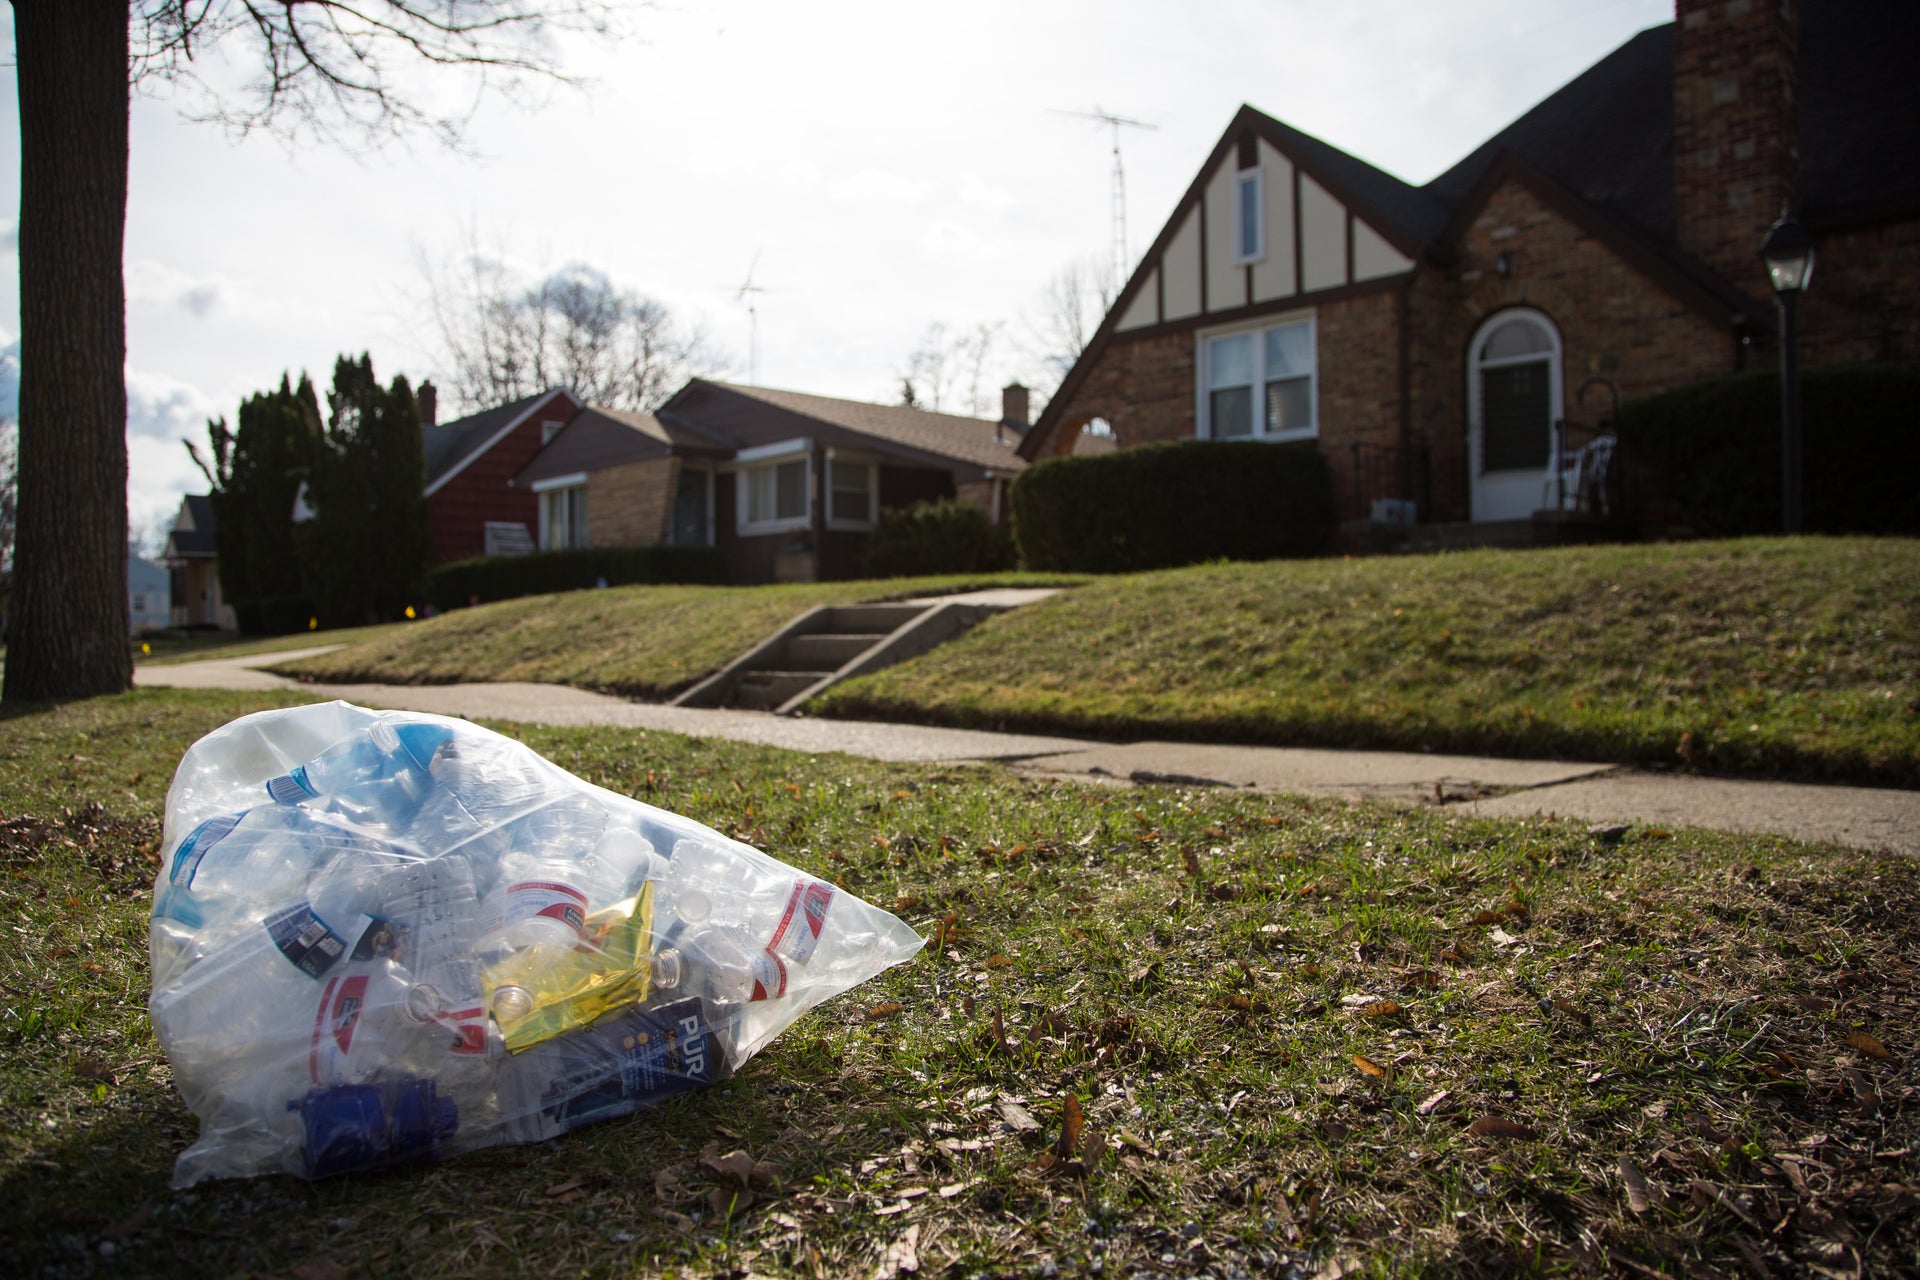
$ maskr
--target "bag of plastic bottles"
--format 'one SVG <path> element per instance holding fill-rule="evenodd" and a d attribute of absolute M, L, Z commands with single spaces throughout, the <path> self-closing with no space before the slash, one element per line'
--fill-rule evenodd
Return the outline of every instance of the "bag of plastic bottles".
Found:
<path fill-rule="evenodd" d="M 410 713 L 378 713 L 337 702 L 248 715 L 208 735 L 187 750 L 169 792 L 151 925 L 151 1020 L 201 1134 L 175 1165 L 173 1185 L 277 1171 L 313 1178 L 551 1137 L 722 1080 L 812 1006 L 912 957 L 923 941 L 898 918 L 696 822 L 583 782 L 514 741 L 463 721 Z"/>

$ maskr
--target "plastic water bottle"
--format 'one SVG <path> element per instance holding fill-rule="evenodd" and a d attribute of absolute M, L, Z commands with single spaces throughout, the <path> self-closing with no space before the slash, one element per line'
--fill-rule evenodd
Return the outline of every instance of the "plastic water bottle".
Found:
<path fill-rule="evenodd" d="M 593 848 L 589 861 L 587 890 L 591 909 L 597 911 L 635 895 L 646 880 L 660 878 L 666 867 L 665 861 L 659 857 L 651 841 L 634 829 L 624 826 L 609 825 Z"/>
<path fill-rule="evenodd" d="M 431 769 L 435 757 L 452 738 L 452 729 L 435 723 L 407 722 L 395 726 L 381 719 L 313 759 L 265 783 L 267 795 L 275 802 L 291 806 L 316 801 L 362 830 L 388 837 L 404 835 L 436 784 Z"/>

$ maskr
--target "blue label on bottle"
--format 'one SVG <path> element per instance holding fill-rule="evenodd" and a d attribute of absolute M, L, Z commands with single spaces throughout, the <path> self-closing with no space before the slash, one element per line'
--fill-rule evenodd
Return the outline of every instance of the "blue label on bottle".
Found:
<path fill-rule="evenodd" d="M 566 1130 L 618 1116 L 713 1083 L 726 1075 L 724 1052 L 710 1025 L 700 998 L 695 996 L 654 1008 L 632 1008 L 600 1019 L 589 1027 L 550 1041 L 542 1055 L 556 1067 L 542 1095 L 542 1109 L 550 1120 Z"/>
<path fill-rule="evenodd" d="M 306 799 L 316 797 L 319 793 L 309 784 L 306 765 L 298 766 L 289 774 L 269 780 L 266 787 L 271 798 L 281 804 L 296 804 Z"/>
<path fill-rule="evenodd" d="M 348 943 L 312 911 L 311 905 L 304 902 L 267 917 L 263 923 L 278 949 L 298 968 L 317 980 L 350 951 Z"/>
<path fill-rule="evenodd" d="M 206 853 L 237 826 L 244 814 L 236 814 L 217 817 L 204 822 L 188 835 L 176 851 L 170 877 L 173 883 L 182 887 L 190 887 L 199 866 Z"/>

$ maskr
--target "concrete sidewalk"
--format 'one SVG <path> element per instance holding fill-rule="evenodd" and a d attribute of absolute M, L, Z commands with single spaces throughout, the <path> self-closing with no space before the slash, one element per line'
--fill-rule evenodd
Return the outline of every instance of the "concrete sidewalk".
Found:
<path fill-rule="evenodd" d="M 1772 834 L 1920 855 L 1920 792 L 1687 777 L 1604 764 L 1520 760 L 1418 753 L 1231 746 L 1152 741 L 1114 744 L 1068 738 L 641 704 L 564 686 L 524 683 L 424 686 L 304 684 L 257 669 L 333 648 L 329 647 L 135 669 L 136 685 L 240 689 L 288 688 L 374 707 L 562 726 L 606 725 L 730 739 L 816 753 L 841 752 L 889 761 L 936 762 L 1000 761 L 1025 772 L 1097 782 L 1220 786 L 1454 808 L 1467 815 L 1512 817 L 1549 813 L 1596 823 L 1644 823 Z"/>

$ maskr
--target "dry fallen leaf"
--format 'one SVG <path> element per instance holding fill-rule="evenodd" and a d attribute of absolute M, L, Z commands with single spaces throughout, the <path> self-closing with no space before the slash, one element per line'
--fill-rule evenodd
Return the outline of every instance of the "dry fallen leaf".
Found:
<path fill-rule="evenodd" d="M 1399 1016 L 1404 1013 L 1404 1007 L 1396 1002 L 1388 1000 L 1382 1000 L 1369 1003 L 1359 1009 L 1359 1015 L 1368 1018 L 1379 1018 Z"/>
<path fill-rule="evenodd" d="M 1439 974 L 1431 970 L 1422 969 L 1409 972 L 1403 979 L 1405 985 L 1424 988 L 1433 988 L 1440 985 L 1440 978 Z"/>
<path fill-rule="evenodd" d="M 1558 1011 L 1579 1021 L 1583 1027 L 1591 1028 L 1593 1021 L 1591 1015 L 1578 1008 L 1569 1001 L 1560 997 L 1554 997 L 1551 1002 L 1552 1007 Z"/>
<path fill-rule="evenodd" d="M 1362 1055 L 1354 1054 L 1351 1061 L 1359 1071 L 1371 1077 L 1384 1078 L 1388 1076 L 1389 1070 Z"/>
<path fill-rule="evenodd" d="M 1015 962 L 1005 954 L 994 954 L 987 959 L 986 964 L 988 968 L 1003 968 L 1012 966 Z"/>
<path fill-rule="evenodd" d="M 1469 1135 L 1497 1137 L 1532 1141 L 1539 1137 L 1537 1131 L 1523 1124 L 1491 1115 L 1483 1115 L 1475 1120 L 1468 1128 Z"/>
<path fill-rule="evenodd" d="M 1039 1121 L 1022 1105 L 1010 1098 L 1002 1097 L 996 1102 L 996 1109 L 1004 1121 L 1017 1133 L 1038 1132 L 1041 1127 Z"/>
<path fill-rule="evenodd" d="M 1489 938 L 1496 946 L 1505 947 L 1517 944 L 1519 939 L 1509 934 L 1503 929 L 1497 926 L 1490 930 Z"/>
<path fill-rule="evenodd" d="M 896 1015 L 904 1011 L 905 1005 L 894 1002 L 888 1002 L 875 1005 L 867 1013 L 868 1020 L 878 1020 Z"/>
<path fill-rule="evenodd" d="M 1626 1188 L 1630 1209 L 1635 1213 L 1645 1213 L 1649 1211 L 1650 1205 L 1647 1182 L 1633 1161 L 1625 1155 L 1621 1155 L 1618 1160 L 1618 1168 Z"/>
<path fill-rule="evenodd" d="M 1484 910 L 1477 913 L 1470 922 L 1475 926 L 1485 926 L 1499 923 L 1503 917 L 1499 912 Z"/>
<path fill-rule="evenodd" d="M 1846 1040 L 1848 1044 L 1874 1058 L 1885 1059 L 1893 1056 L 1878 1039 L 1861 1029 L 1849 1030 Z"/>
<path fill-rule="evenodd" d="M 1074 1094 L 1068 1093 L 1063 1103 L 1061 1132 L 1053 1148 L 1055 1154 L 1063 1159 L 1072 1158 L 1078 1151 L 1084 1126 L 1084 1119 L 1081 1106 Z"/>
<path fill-rule="evenodd" d="M 1417 1115 L 1426 1116 L 1432 1114 L 1450 1095 L 1450 1090 L 1441 1089 L 1428 1096 L 1417 1105 L 1416 1110 Z"/>

